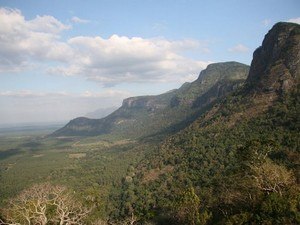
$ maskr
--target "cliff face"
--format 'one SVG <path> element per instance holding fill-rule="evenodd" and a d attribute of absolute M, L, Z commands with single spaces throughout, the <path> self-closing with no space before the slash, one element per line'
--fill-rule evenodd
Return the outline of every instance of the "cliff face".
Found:
<path fill-rule="evenodd" d="M 121 107 L 117 110 L 106 117 L 101 119 L 78 118 L 71 121 L 63 128 L 55 132 L 52 136 L 84 136 L 97 135 L 111 133 L 121 133 L 127 135 L 135 136 L 157 132 L 183 120 L 201 108 L 207 105 L 218 98 L 224 97 L 228 93 L 232 91 L 236 85 L 237 81 L 243 83 L 247 76 L 249 70 L 249 66 L 235 62 L 227 62 L 223 63 L 217 63 L 209 65 L 207 69 L 201 72 L 198 79 L 191 83 L 186 83 L 180 88 L 160 95 L 152 96 L 145 96 L 133 97 L 125 99 Z M 206 95 L 202 98 L 200 97 Z"/>
<path fill-rule="evenodd" d="M 122 108 L 133 109 L 133 108 L 138 109 L 146 109 L 152 111 L 156 110 L 157 109 L 162 109 L 167 107 L 168 105 L 168 104 L 162 101 L 160 101 L 154 96 L 143 96 L 139 97 L 131 97 L 123 100 Z"/>
<path fill-rule="evenodd" d="M 130 98 L 124 99 L 123 102 L 122 107 L 131 108 L 144 108 L 154 106 L 153 101 L 150 97 L 132 97 Z"/>
<path fill-rule="evenodd" d="M 203 95 L 207 92 L 211 93 L 210 89 L 214 87 L 218 83 L 226 80 L 229 82 L 234 82 L 237 80 L 243 81 L 247 78 L 249 71 L 249 66 L 241 63 L 235 62 L 223 62 L 221 63 L 215 63 L 208 65 L 206 69 L 201 72 L 197 80 L 189 84 L 190 85 L 186 84 L 178 90 L 180 90 L 176 95 L 172 101 L 173 105 L 191 105 L 195 106 L 195 102 Z"/>
<path fill-rule="evenodd" d="M 285 23 L 281 22 L 274 25 L 273 27 L 266 35 L 261 46 L 254 52 L 250 70 L 246 83 L 249 90 L 256 93 L 273 92 L 280 94 L 290 90 L 292 88 L 299 82 L 300 76 L 300 66 L 299 62 L 300 58 L 300 25 L 291 23 Z"/>
<path fill-rule="evenodd" d="M 201 72 L 198 78 L 195 82 L 201 84 L 211 82 L 211 80 L 214 81 L 226 79 L 229 80 L 235 80 L 246 79 L 249 71 L 249 66 L 248 66 L 244 64 L 232 61 L 233 62 L 215 63 L 208 65 L 206 69 L 202 71 Z M 211 83 L 215 84 L 215 81 Z"/>
<path fill-rule="evenodd" d="M 236 90 L 244 84 L 244 80 L 243 79 L 231 80 L 226 80 L 226 79 L 218 82 L 208 91 L 204 94 L 200 96 L 194 101 L 193 105 L 194 109 L 196 107 L 204 107 L 208 105 L 218 99 L 221 99 Z"/>

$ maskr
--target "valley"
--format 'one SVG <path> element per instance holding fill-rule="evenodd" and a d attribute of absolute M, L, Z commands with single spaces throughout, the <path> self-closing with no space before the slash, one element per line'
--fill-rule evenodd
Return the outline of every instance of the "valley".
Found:
<path fill-rule="evenodd" d="M 8 224 L 13 224 L 26 219 L 19 217 L 14 218 L 14 211 L 6 211 L 6 206 L 13 203 L 14 197 L 35 184 L 48 183 L 65 187 L 73 194 L 75 199 L 89 207 L 89 215 L 76 224 L 148 224 L 199 225 L 224 224 L 228 225 L 241 224 L 300 224 L 299 197 L 300 163 L 299 140 L 300 90 L 300 24 L 279 22 L 266 35 L 260 47 L 254 52 L 251 66 L 236 62 L 212 63 L 203 70 L 195 81 L 183 84 L 180 88 L 155 96 L 143 96 L 124 99 L 121 107 L 102 119 L 92 119 L 84 117 L 75 118 L 60 129 L 40 135 L 35 133 L 0 136 L 0 197 L 2 210 L 0 219 L 7 217 Z M 50 195 L 49 218 L 59 211 L 55 198 Z M 28 207 L 37 200 L 32 199 Z"/>
<path fill-rule="evenodd" d="M 91 196 L 101 203 L 101 207 L 97 210 L 97 214 L 106 215 L 106 209 L 110 203 L 108 199 L 109 195 L 113 189 L 121 185 L 122 179 L 126 176 L 126 172 L 130 165 L 136 164 L 144 155 L 148 150 L 148 145 L 142 145 L 138 147 L 135 141 L 127 140 L 117 140 L 107 139 L 99 137 L 87 138 L 73 137 L 75 138 L 53 138 L 49 139 L 35 135 L 27 135 L 25 136 L 7 136 L 1 138 L 1 149 L 0 154 L 1 158 L 0 167 L 0 178 L 2 184 L 0 188 L 1 198 L 1 205 L 5 204 L 5 200 L 14 196 L 22 190 L 27 188 L 36 183 L 50 182 L 54 184 L 58 184 L 65 185 L 71 189 L 79 193 L 80 196 Z"/>

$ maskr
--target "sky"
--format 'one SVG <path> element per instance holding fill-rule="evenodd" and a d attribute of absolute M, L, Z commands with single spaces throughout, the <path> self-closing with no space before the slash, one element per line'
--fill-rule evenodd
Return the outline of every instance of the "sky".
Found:
<path fill-rule="evenodd" d="M 300 0 L 294 0 L 146 0 L 8 0 L 0 0 L 0 125 L 26 123 L 53 122 L 64 122 L 98 109 L 121 105 L 123 99 L 132 96 L 159 94 L 181 86 L 185 82 L 191 82 L 197 78 L 201 70 L 205 69 L 208 64 L 216 62 L 237 61 L 250 65 L 253 51 L 260 46 L 265 35 L 276 22 L 283 21 L 300 23 Z"/>

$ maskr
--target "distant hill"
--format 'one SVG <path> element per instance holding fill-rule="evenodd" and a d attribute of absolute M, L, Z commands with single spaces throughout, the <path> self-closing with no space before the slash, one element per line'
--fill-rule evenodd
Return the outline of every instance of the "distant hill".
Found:
<path fill-rule="evenodd" d="M 103 118 L 107 116 L 116 110 L 119 107 L 110 107 L 106 108 L 100 108 L 92 112 L 87 113 L 85 116 L 86 117 L 92 119 L 99 119 Z"/>
<path fill-rule="evenodd" d="M 217 63 L 209 65 L 206 69 L 201 72 L 197 80 L 191 83 L 186 83 L 179 88 L 157 96 L 148 96 L 132 97 L 124 100 L 121 107 L 106 117 L 101 119 L 90 119 L 83 117 L 72 120 L 64 127 L 53 133 L 52 136 L 86 136 L 108 134 L 120 135 L 124 137 L 139 137 L 156 134 L 172 127 L 173 128 L 168 130 L 174 130 L 177 124 L 182 123 L 180 127 L 188 125 L 188 119 L 200 111 L 212 102 L 225 96 L 239 86 L 243 84 L 248 74 L 249 66 L 235 62 L 227 62 L 223 63 Z"/>

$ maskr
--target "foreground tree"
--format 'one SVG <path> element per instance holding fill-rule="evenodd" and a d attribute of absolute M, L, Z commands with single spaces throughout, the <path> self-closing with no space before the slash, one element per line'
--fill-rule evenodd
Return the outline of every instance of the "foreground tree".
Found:
<path fill-rule="evenodd" d="M 201 212 L 200 211 L 200 199 L 196 193 L 193 187 L 190 187 L 182 193 L 178 200 L 177 204 L 175 204 L 175 220 L 176 220 L 178 224 L 197 225 L 205 225 L 211 216 L 207 211 Z"/>
<path fill-rule="evenodd" d="M 93 208 L 88 208 L 84 206 L 74 198 L 70 191 L 68 191 L 66 187 L 56 185 L 47 184 L 38 184 L 22 192 L 15 198 L 9 201 L 8 207 L 3 211 L 5 222 L 0 219 L 0 225 L 26 225 L 37 225 L 35 224 L 44 225 L 48 224 L 67 225 L 78 225 L 85 224 L 84 220 Z"/>
<path fill-rule="evenodd" d="M 284 190 L 288 188 L 295 183 L 294 175 L 293 175 L 292 171 L 287 170 L 284 166 L 278 165 L 274 163 L 269 160 L 266 160 L 265 162 L 259 165 L 253 165 L 251 166 L 252 172 L 252 176 L 254 180 L 254 184 L 257 185 L 255 186 L 264 192 L 268 193 L 277 193 L 281 195 Z"/>

